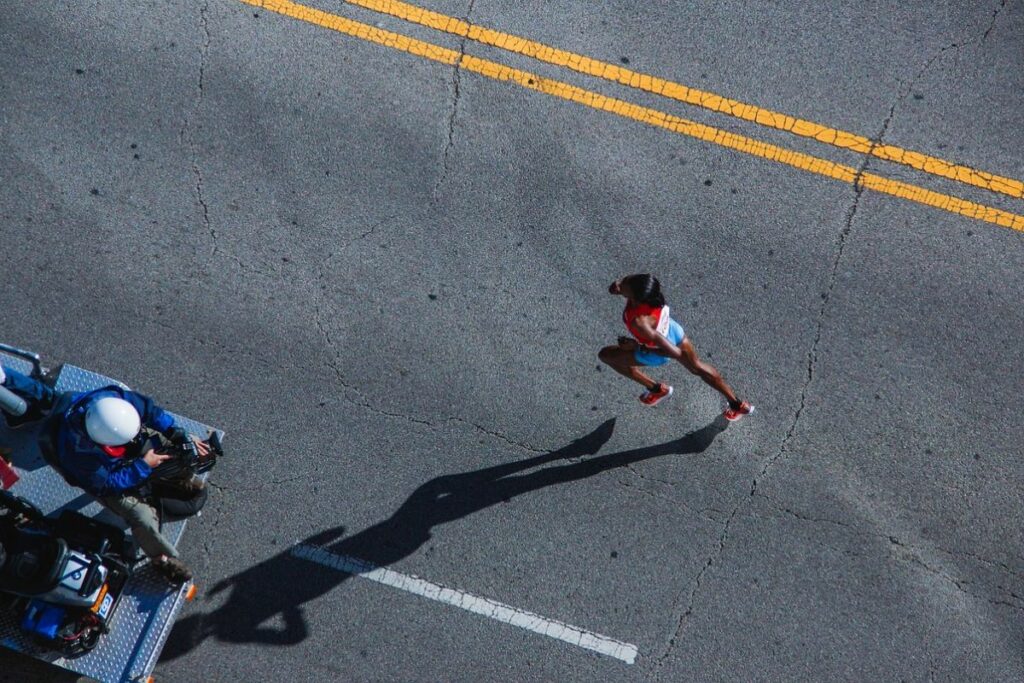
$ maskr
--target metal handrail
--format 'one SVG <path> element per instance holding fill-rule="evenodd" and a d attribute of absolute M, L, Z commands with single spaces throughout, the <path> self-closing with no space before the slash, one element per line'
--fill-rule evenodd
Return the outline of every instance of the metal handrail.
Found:
<path fill-rule="evenodd" d="M 32 376 L 36 378 L 41 378 L 45 371 L 42 365 L 40 356 L 38 354 L 11 346 L 6 344 L 0 343 L 0 351 L 12 355 L 20 357 L 31 362 L 33 366 Z"/>

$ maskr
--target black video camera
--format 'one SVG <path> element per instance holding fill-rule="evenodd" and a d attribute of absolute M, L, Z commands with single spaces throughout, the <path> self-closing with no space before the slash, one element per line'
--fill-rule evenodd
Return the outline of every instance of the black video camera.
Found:
<path fill-rule="evenodd" d="M 207 472 L 215 466 L 217 459 L 225 455 L 218 432 L 211 432 L 205 442 L 209 448 L 209 452 L 204 455 L 200 454 L 195 442 L 187 436 L 174 442 L 171 446 L 162 448 L 157 452 L 172 456 L 152 470 L 154 478 L 167 480 L 184 478 L 187 474 L 197 475 Z"/>

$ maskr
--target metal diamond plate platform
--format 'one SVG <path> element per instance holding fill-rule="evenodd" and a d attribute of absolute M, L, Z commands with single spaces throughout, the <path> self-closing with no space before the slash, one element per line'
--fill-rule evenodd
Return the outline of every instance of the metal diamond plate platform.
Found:
<path fill-rule="evenodd" d="M 137 570 L 127 586 L 110 624 L 110 629 L 93 652 L 74 658 L 64 658 L 40 648 L 22 635 L 15 616 L 7 612 L 0 612 L 0 645 L 105 683 L 143 681 L 151 674 L 190 585 L 175 589 L 146 565 Z M 37 445 L 38 428 L 11 430 L 0 420 L 0 446 L 11 449 L 11 459 L 21 478 L 10 491 L 31 501 L 47 515 L 57 515 L 61 510 L 70 509 L 124 528 L 123 523 L 82 490 L 72 487 L 45 462 Z M 47 383 L 62 392 L 82 392 L 113 384 L 126 385 L 108 377 L 70 365 L 65 365 L 45 376 Z M 10 355 L 0 349 L 0 365 L 29 374 L 32 370 L 32 362 Z M 186 525 L 183 520 L 164 524 L 162 531 L 168 540 L 177 546 Z M 177 423 L 196 435 L 206 435 L 212 428 L 173 413 Z"/>

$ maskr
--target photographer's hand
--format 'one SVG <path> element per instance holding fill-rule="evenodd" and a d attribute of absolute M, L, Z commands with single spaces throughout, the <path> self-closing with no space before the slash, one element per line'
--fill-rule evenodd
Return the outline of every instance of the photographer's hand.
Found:
<path fill-rule="evenodd" d="M 199 439 L 193 435 L 191 438 L 195 444 L 198 451 L 199 455 L 204 456 L 210 453 L 210 448 L 208 444 Z"/>
<path fill-rule="evenodd" d="M 171 458 L 171 455 L 158 453 L 153 449 L 149 449 L 143 456 L 143 461 L 151 468 L 155 468 L 167 460 Z"/>

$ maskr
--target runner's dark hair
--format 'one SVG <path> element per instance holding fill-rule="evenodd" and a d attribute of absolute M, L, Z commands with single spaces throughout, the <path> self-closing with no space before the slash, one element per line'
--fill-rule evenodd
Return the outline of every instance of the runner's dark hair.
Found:
<path fill-rule="evenodd" d="M 664 306 L 666 302 L 662 292 L 659 280 L 651 274 L 635 274 L 626 278 L 632 291 L 639 302 L 656 307 Z"/>

